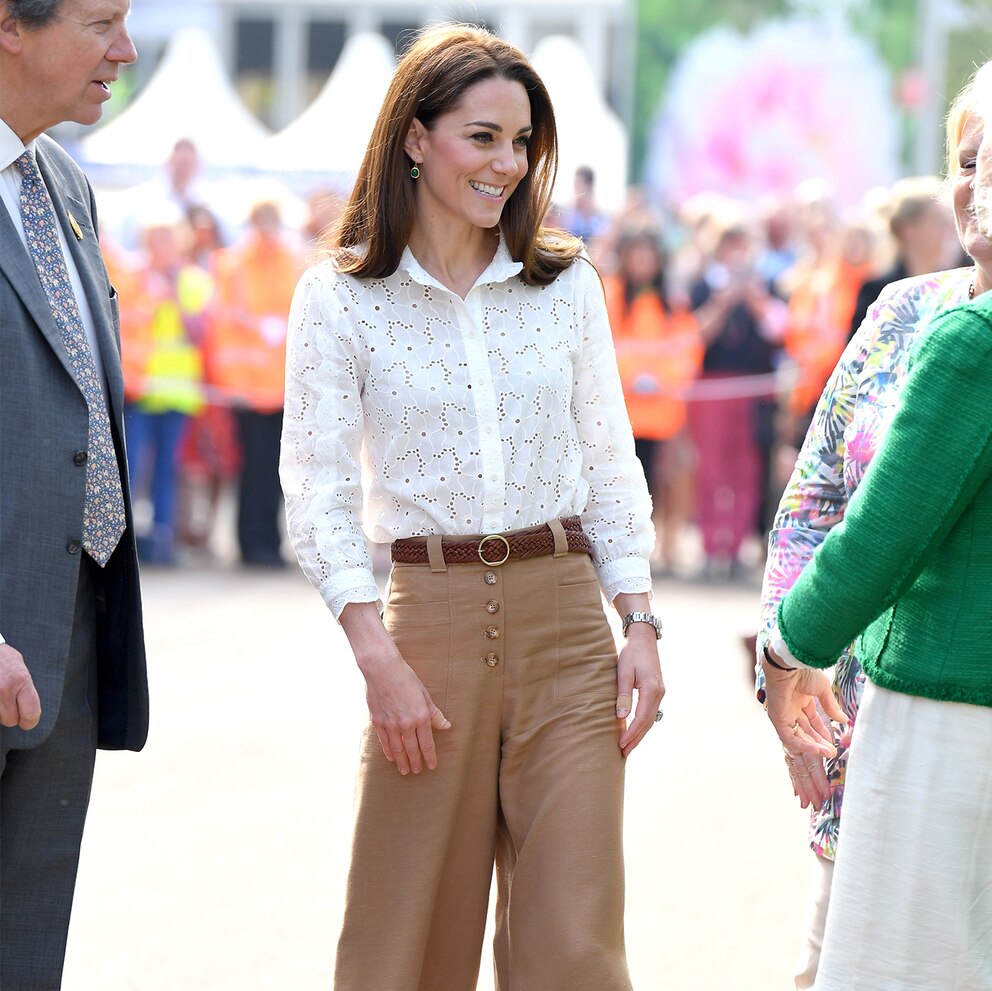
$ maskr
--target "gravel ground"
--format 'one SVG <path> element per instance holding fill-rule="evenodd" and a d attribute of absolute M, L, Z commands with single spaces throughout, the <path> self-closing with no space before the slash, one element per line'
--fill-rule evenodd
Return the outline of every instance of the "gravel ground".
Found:
<path fill-rule="evenodd" d="M 341 916 L 358 737 L 365 715 L 362 684 L 340 630 L 294 566 L 283 572 L 244 572 L 218 564 L 145 575 L 145 593 L 152 688 L 152 735 L 142 754 L 100 753 L 65 969 L 64 991 L 326 991 L 330 989 L 335 939 Z M 636 991 L 788 991 L 791 962 L 802 934 L 810 855 L 804 844 L 804 816 L 791 796 L 776 741 L 749 692 L 742 636 L 756 621 L 757 587 L 664 582 L 656 584 L 656 606 L 667 622 L 662 662 L 668 689 L 664 719 L 631 759 L 626 780 L 627 934 L 631 970 Z M 478 991 L 493 988 L 487 951 Z"/>

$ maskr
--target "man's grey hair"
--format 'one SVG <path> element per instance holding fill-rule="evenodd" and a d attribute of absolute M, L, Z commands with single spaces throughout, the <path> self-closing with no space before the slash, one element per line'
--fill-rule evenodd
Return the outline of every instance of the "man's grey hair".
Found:
<path fill-rule="evenodd" d="M 8 13 L 17 21 L 29 28 L 41 28 L 55 18 L 64 0 L 7 0 Z"/>

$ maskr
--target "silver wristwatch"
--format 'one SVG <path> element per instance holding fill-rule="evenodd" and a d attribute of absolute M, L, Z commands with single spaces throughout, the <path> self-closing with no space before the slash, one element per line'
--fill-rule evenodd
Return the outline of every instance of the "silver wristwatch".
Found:
<path fill-rule="evenodd" d="M 661 639 L 662 635 L 662 622 L 660 618 L 650 613 L 638 611 L 625 615 L 622 620 L 622 631 L 625 638 L 632 623 L 646 623 L 650 625 L 654 628 L 656 635 L 656 639 Z"/>

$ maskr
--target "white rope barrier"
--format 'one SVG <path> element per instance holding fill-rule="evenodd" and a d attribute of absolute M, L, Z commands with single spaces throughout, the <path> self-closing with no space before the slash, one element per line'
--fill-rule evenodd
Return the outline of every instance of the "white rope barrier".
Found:
<path fill-rule="evenodd" d="M 797 378 L 793 369 L 786 368 L 777 372 L 745 375 L 731 375 L 696 380 L 687 389 L 672 391 L 658 390 L 657 395 L 677 397 L 689 402 L 700 402 L 742 398 L 775 398 L 791 391 Z M 208 405 L 237 407 L 251 404 L 244 395 L 223 387 L 200 383 L 198 390 Z M 160 395 L 178 389 L 189 390 L 190 381 L 163 377 L 147 378 L 145 386 L 147 393 Z"/>

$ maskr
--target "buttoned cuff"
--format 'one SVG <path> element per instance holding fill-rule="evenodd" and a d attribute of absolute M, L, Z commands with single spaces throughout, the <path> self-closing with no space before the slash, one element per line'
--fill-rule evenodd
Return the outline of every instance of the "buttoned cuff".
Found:
<path fill-rule="evenodd" d="M 336 620 L 340 621 L 341 611 L 351 602 L 377 602 L 380 614 L 383 608 L 378 589 L 373 573 L 366 568 L 356 567 L 336 574 L 323 583 L 319 590 L 325 602 Z"/>
<path fill-rule="evenodd" d="M 649 561 L 639 557 L 628 557 L 604 563 L 598 566 L 597 573 L 607 599 L 611 604 L 618 594 L 626 593 L 633 594 L 646 593 L 651 594 L 652 584 Z"/>

